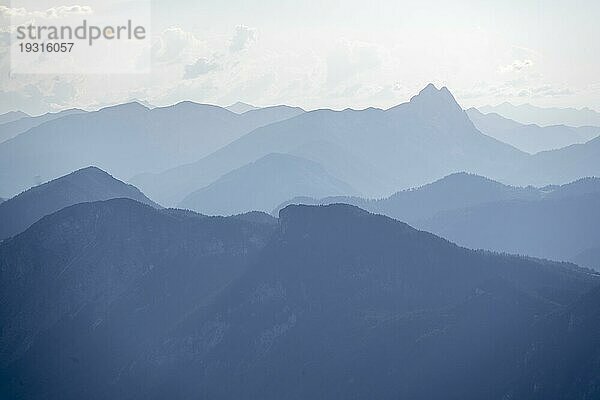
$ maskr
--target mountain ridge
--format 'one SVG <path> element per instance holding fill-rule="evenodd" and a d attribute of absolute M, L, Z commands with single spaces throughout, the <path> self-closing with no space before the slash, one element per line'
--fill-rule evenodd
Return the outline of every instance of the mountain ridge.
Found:
<path fill-rule="evenodd" d="M 5 300 L 0 303 L 0 317 L 4 327 L 0 344 L 2 359 L 0 393 L 9 397 L 51 397 L 59 393 L 63 399 L 120 397 L 133 398 L 197 398 L 198 394 L 212 398 L 280 398 L 282 393 L 310 399 L 319 394 L 342 399 L 353 393 L 358 398 L 394 398 L 406 396 L 418 400 L 442 397 L 459 399 L 501 398 L 519 377 L 515 371 L 530 343 L 528 334 L 537 320 L 565 307 L 599 282 L 596 277 L 573 265 L 469 250 L 400 222 L 347 205 L 315 207 L 290 206 L 281 211 L 279 224 L 254 223 L 233 218 L 182 215 L 176 210 L 157 210 L 127 198 L 74 205 L 43 218 L 23 233 L 0 245 L 0 285 Z M 327 385 L 321 379 L 328 370 Z M 35 267 L 43 260 L 45 268 Z"/>
<path fill-rule="evenodd" d="M 466 112 L 475 125 L 482 133 L 514 146 L 529 153 L 534 154 L 543 151 L 560 149 L 576 143 L 584 143 L 600 135 L 600 127 L 584 126 L 576 128 L 564 125 L 552 125 L 541 127 L 535 124 L 522 124 L 504 117 L 495 113 L 484 114 L 474 108 L 469 108 Z"/>
<path fill-rule="evenodd" d="M 49 180 L 86 166 L 93 164 L 116 175 L 128 177 L 146 171 L 157 171 L 187 162 L 212 152 L 254 128 L 296 115 L 304 110 L 288 107 L 274 107 L 256 110 L 239 115 L 217 106 L 199 104 L 191 102 L 182 102 L 172 106 L 149 109 L 138 103 L 134 102 L 104 108 L 98 111 L 67 116 L 44 123 L 0 144 L 0 195 L 11 196 L 31 186 L 37 175 L 42 180 Z"/>
<path fill-rule="evenodd" d="M 0 241 L 21 232 L 41 218 L 61 209 L 77 203 L 94 201 L 120 197 L 131 198 L 156 208 L 162 208 L 158 204 L 154 203 L 135 187 L 118 180 L 100 169 L 92 166 L 81 169 L 64 176 L 29 189 L 10 199 L 0 204 Z"/>
<path fill-rule="evenodd" d="M 346 170 L 351 160 L 358 159 L 372 166 L 375 181 L 385 182 L 376 190 L 362 180 L 350 181 L 348 177 L 334 176 L 345 181 L 359 192 L 378 195 L 385 193 L 392 187 L 398 188 L 413 186 L 427 180 L 432 180 L 458 170 L 479 170 L 483 173 L 498 169 L 500 164 L 514 164 L 515 168 L 524 161 L 526 154 L 511 146 L 484 135 L 478 131 L 447 89 L 436 90 L 433 85 L 425 88 L 408 102 L 386 110 L 366 109 L 361 111 L 347 110 L 342 111 L 322 110 L 310 111 L 290 119 L 259 128 L 200 160 L 155 174 L 144 174 L 132 178 L 132 182 L 141 187 L 154 198 L 171 205 L 198 188 L 210 184 L 224 174 L 251 162 L 269 153 L 288 153 L 311 142 L 329 142 L 349 153 L 340 160 L 318 160 L 328 172 Z M 482 156 L 493 152 L 494 158 Z M 418 170 L 413 165 L 421 165 Z"/>
<path fill-rule="evenodd" d="M 495 112 L 503 116 L 525 124 L 529 124 L 533 123 L 542 126 L 563 124 L 576 127 L 585 126 L 600 126 L 600 113 L 587 107 L 579 109 L 571 108 L 560 108 L 554 107 L 546 108 L 534 106 L 530 104 L 515 105 L 505 102 L 496 106 L 485 106 L 477 108 L 484 113 Z"/>

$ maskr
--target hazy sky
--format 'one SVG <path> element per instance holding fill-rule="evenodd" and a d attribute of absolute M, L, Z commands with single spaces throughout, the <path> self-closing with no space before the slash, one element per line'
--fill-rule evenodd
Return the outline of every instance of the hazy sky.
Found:
<path fill-rule="evenodd" d="M 260 106 L 283 103 L 301 106 L 308 109 L 324 107 L 339 108 L 388 107 L 407 100 L 429 82 L 448 87 L 464 107 L 507 102 L 552 106 L 590 107 L 600 111 L 600 1 L 460 1 L 355 1 L 267 0 L 255 1 L 221 0 L 217 1 L 157 0 L 152 2 L 152 32 L 154 39 L 152 73 L 145 75 L 10 75 L 7 53 L 8 1 L 0 0 L 0 15 L 2 26 L 0 112 L 16 109 L 34 113 L 71 107 L 92 108 L 136 98 L 162 105 L 188 100 L 224 105 L 240 100 Z M 46 1 L 30 1 L 29 9 L 44 9 Z M 86 5 L 83 0 L 63 5 Z"/>

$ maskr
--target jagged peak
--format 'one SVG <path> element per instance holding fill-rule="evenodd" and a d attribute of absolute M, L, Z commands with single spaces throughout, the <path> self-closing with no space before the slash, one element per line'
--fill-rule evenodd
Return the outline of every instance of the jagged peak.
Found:
<path fill-rule="evenodd" d="M 421 90 L 417 95 L 412 97 L 410 101 L 411 103 L 420 102 L 424 101 L 429 102 L 435 101 L 437 103 L 443 102 L 458 106 L 457 102 L 451 92 L 445 86 L 439 89 L 437 89 L 435 85 L 430 82 L 426 87 Z"/>

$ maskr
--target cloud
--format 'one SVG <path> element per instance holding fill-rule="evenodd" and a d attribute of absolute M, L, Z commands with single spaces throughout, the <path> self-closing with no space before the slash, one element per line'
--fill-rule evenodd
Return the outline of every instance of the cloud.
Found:
<path fill-rule="evenodd" d="M 533 62 L 532 61 L 528 59 L 523 59 L 525 60 L 515 60 L 510 64 L 503 66 L 500 67 L 499 70 L 501 73 L 514 72 L 519 72 L 533 66 Z"/>
<path fill-rule="evenodd" d="M 219 68 L 218 64 L 205 58 L 199 58 L 192 64 L 185 66 L 185 70 L 183 78 L 186 79 L 193 79 L 206 74 L 210 72 Z"/>
<path fill-rule="evenodd" d="M 180 62 L 184 56 L 199 52 L 206 47 L 204 43 L 196 38 L 192 33 L 185 31 L 179 27 L 170 27 L 162 32 L 152 47 L 152 57 L 154 61 L 162 63 L 169 63 Z M 187 61 L 189 62 L 189 56 Z"/>
<path fill-rule="evenodd" d="M 49 19 L 59 18 L 74 15 L 85 15 L 92 14 L 93 10 L 90 6 L 72 5 L 70 6 L 60 6 L 47 9 L 43 11 L 30 11 L 24 8 L 11 8 L 4 6 L 0 6 L 0 16 L 5 17 L 37 17 Z"/>
<path fill-rule="evenodd" d="M 535 97 L 541 97 L 552 96 L 550 97 L 559 96 L 571 95 L 575 93 L 571 89 L 567 88 L 556 88 L 551 85 L 543 85 L 541 86 L 532 88 L 530 91 L 531 95 Z"/>
<path fill-rule="evenodd" d="M 77 89 L 75 82 L 56 77 L 49 81 L 44 81 L 34 80 L 17 87 L 7 87 L 7 90 L 0 91 L 0 109 L 9 109 L 21 110 L 34 115 L 44 113 L 50 110 L 61 109 L 76 103 Z"/>
<path fill-rule="evenodd" d="M 234 53 L 241 51 L 247 48 L 250 44 L 256 40 L 256 30 L 247 26 L 243 25 L 238 25 L 232 38 L 230 43 L 229 50 Z"/>

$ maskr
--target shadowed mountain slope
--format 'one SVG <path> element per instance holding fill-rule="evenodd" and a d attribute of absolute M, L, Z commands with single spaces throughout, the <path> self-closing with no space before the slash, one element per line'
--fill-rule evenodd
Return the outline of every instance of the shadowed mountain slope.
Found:
<path fill-rule="evenodd" d="M 126 184 L 114 178 L 105 172 L 95 167 L 88 167 L 30 189 L 0 204 L 0 240 L 10 237 L 23 231 L 44 216 L 52 213 L 73 204 L 118 198 L 128 198 L 159 208 L 160 206 L 150 200 L 134 186 Z"/>
<path fill-rule="evenodd" d="M 551 315 L 539 323 L 531 334 L 531 345 L 517 367 L 519 377 L 507 394 L 507 398 L 539 400 L 580 399 L 594 399 L 600 397 L 600 366 L 598 361 L 600 351 L 600 286 L 587 294 L 565 310 Z"/>
<path fill-rule="evenodd" d="M 471 248 L 478 248 L 559 260 L 575 260 L 578 255 L 586 250 L 600 245 L 600 192 L 570 197 L 548 198 L 536 201 L 522 201 L 518 200 L 484 204 L 463 209 L 443 212 L 430 219 L 417 224 L 420 228 L 433 232 L 459 244 Z M 595 265 L 584 265 L 590 267 Z"/>
<path fill-rule="evenodd" d="M 540 188 L 507 186 L 480 176 L 462 173 L 457 173 L 422 187 L 399 192 L 387 198 L 376 200 L 341 196 L 318 199 L 308 197 L 299 197 L 285 202 L 275 209 L 274 214 L 289 204 L 320 204 L 347 203 L 406 222 L 416 227 L 432 232 L 464 246 L 552 259 L 574 261 L 585 267 L 597 269 L 599 265 L 594 248 L 600 245 L 600 216 L 598 212 L 600 201 L 600 178 L 584 178 L 568 184 L 548 186 Z"/>
<path fill-rule="evenodd" d="M 344 197 L 340 196 L 320 199 L 300 198 L 289 200 L 275 209 L 274 214 L 289 204 L 321 204 L 344 203 L 355 205 L 364 209 L 389 216 L 395 219 L 411 224 L 415 224 L 424 219 L 432 217 L 441 211 L 463 208 L 474 205 L 512 199 L 539 199 L 542 195 L 539 189 L 531 187 L 524 188 L 508 186 L 481 176 L 465 173 L 455 173 L 431 183 L 415 188 L 401 191 L 382 199 L 367 199 L 356 197 Z M 597 191 L 600 191 L 600 180 L 597 185 Z"/>
<path fill-rule="evenodd" d="M 190 194 L 178 206 L 210 215 L 231 215 L 251 210 L 264 211 L 270 211 L 285 199 L 302 194 L 319 197 L 321 196 L 346 194 L 356 192 L 349 185 L 331 176 L 318 164 L 312 161 L 290 155 L 278 154 L 270 154 L 248 165 L 228 173 L 210 185 Z"/>
<path fill-rule="evenodd" d="M 408 225 L 343 204 L 321 207 L 291 206 L 281 211 L 278 225 L 255 223 L 234 217 L 206 217 L 170 210 L 156 210 L 125 198 L 102 202 L 78 204 L 41 219 L 24 233 L 0 244 L 2 359 L 0 389 L 5 397 L 32 398 L 163 398 L 324 398 L 501 399 L 516 389 L 513 384 L 522 376 L 516 373 L 541 318 L 561 310 L 597 284 L 597 278 L 573 265 L 467 250 L 428 233 L 415 230 Z"/>

